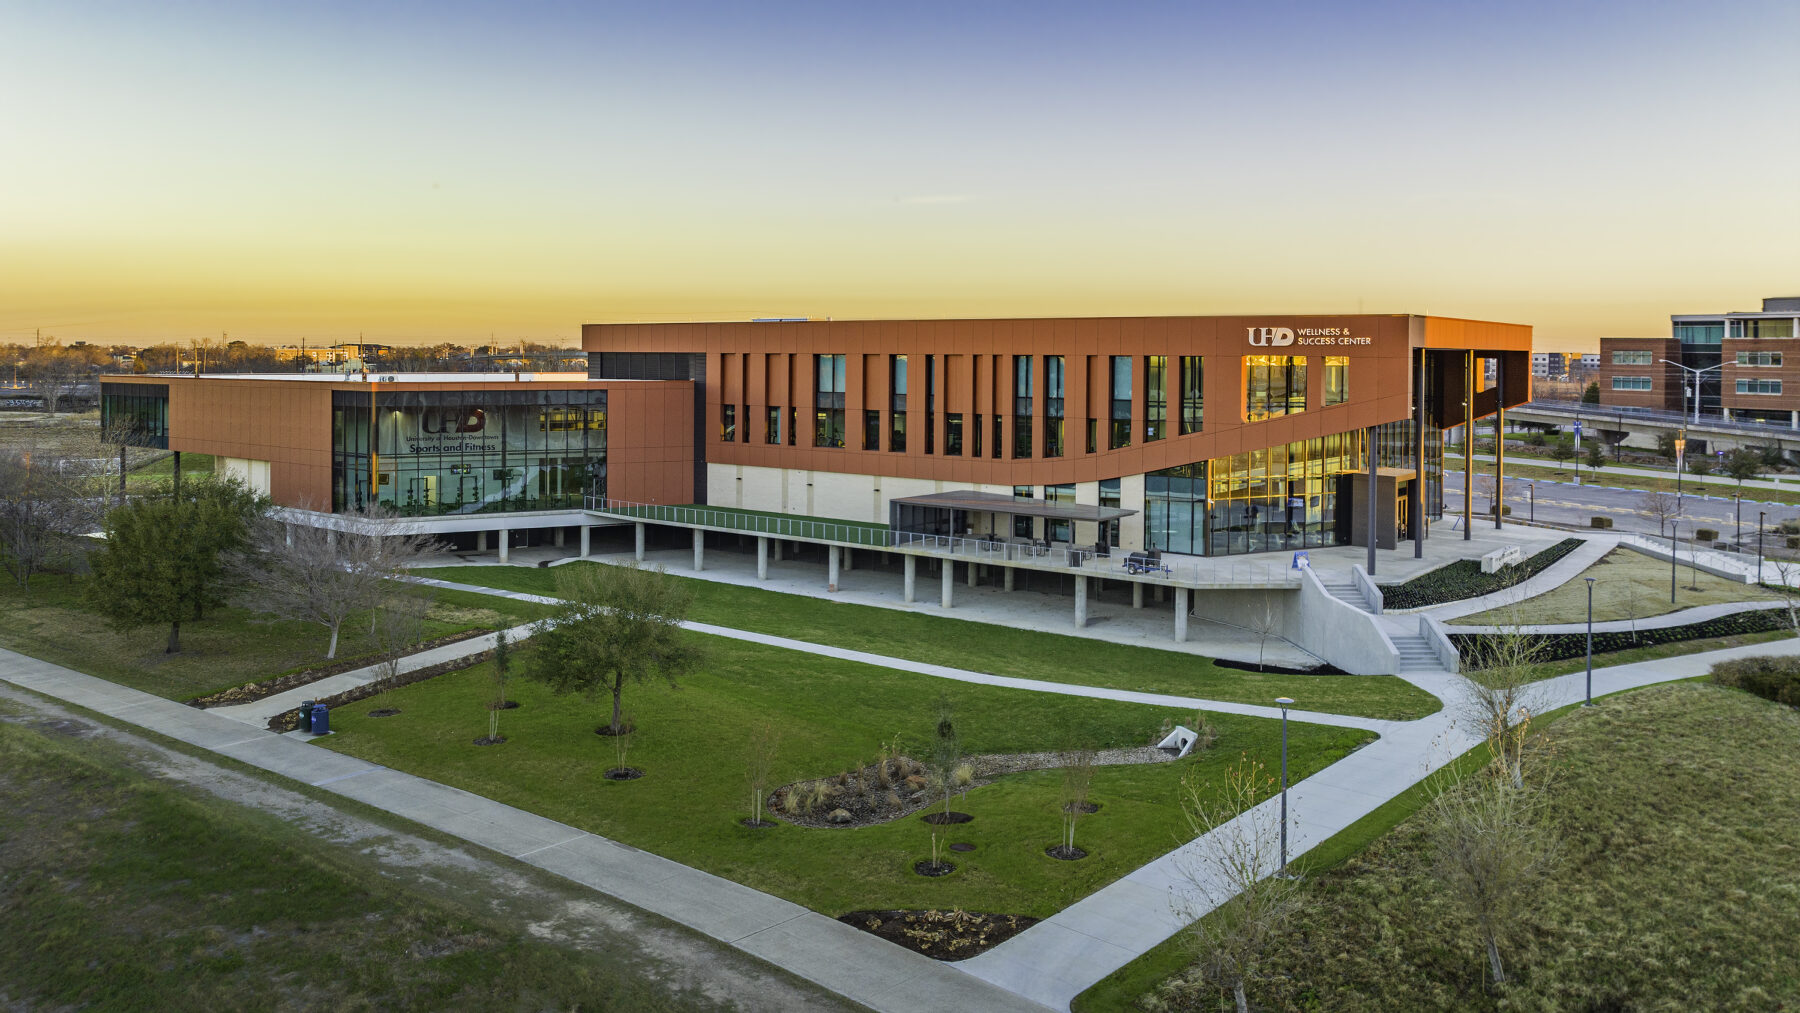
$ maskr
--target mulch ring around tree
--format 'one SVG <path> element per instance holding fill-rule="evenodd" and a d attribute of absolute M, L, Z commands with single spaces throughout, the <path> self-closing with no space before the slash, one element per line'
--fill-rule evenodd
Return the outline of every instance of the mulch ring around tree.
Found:
<path fill-rule="evenodd" d="M 604 725 L 597 727 L 594 731 L 595 734 L 605 737 L 611 737 L 617 735 L 627 735 L 632 734 L 635 730 L 635 726 L 631 724 L 624 724 L 616 732 L 611 725 Z"/>
<path fill-rule="evenodd" d="M 839 921 L 927 956 L 944 961 L 956 961 L 980 954 L 1036 923 L 1037 919 L 1024 916 L 988 914 L 959 911 L 863 910 L 839 916 Z"/>
<path fill-rule="evenodd" d="M 385 707 L 369 711 L 366 715 L 371 718 L 382 718 L 395 716 L 401 713 L 401 708 Z"/>
<path fill-rule="evenodd" d="M 965 842 L 958 842 L 956 843 L 951 843 L 948 847 L 950 851 L 961 853 L 973 852 L 976 848 L 976 844 Z"/>
<path fill-rule="evenodd" d="M 487 705 L 489 710 L 506 710 L 517 709 L 520 705 L 517 701 L 509 700 L 503 703 L 497 702 L 491 702 Z"/>
<path fill-rule="evenodd" d="M 602 777 L 612 781 L 626 781 L 633 780 L 643 777 L 645 772 L 638 768 L 632 767 L 613 768 L 603 772 Z"/>
<path fill-rule="evenodd" d="M 1066 861 L 1075 861 L 1083 859 L 1089 854 L 1079 847 L 1072 847 L 1058 844 L 1045 848 L 1045 854 L 1056 859 Z"/>
<path fill-rule="evenodd" d="M 947 875 L 954 871 L 956 867 L 953 863 L 945 862 L 933 862 L 929 860 L 922 860 L 915 863 L 913 869 L 917 875 L 934 878 Z"/>
<path fill-rule="evenodd" d="M 946 812 L 942 811 L 933 811 L 920 818 L 925 822 L 934 825 L 951 825 L 971 822 L 974 818 L 971 814 L 955 811 Z"/>
<path fill-rule="evenodd" d="M 507 741 L 505 736 L 484 736 L 473 740 L 473 744 L 477 746 L 487 746 L 501 744 Z"/>
<path fill-rule="evenodd" d="M 749 817 L 745 817 L 736 821 L 742 826 L 753 829 L 771 829 L 780 825 L 778 821 L 770 819 L 755 820 Z"/>
<path fill-rule="evenodd" d="M 1090 815 L 1099 811 L 1101 804 L 1089 801 L 1078 803 L 1065 803 L 1064 808 L 1065 812 L 1070 811 L 1072 807 L 1078 807 L 1081 813 Z"/>
<path fill-rule="evenodd" d="M 925 765 L 904 755 L 892 756 L 828 777 L 793 782 L 775 789 L 767 798 L 767 808 L 789 823 L 814 829 L 879 825 L 900 819 L 937 805 L 939 820 L 925 815 L 927 822 L 940 823 L 944 798 L 941 788 L 935 787 Z M 953 797 L 1012 773 L 1059 767 L 1062 757 L 1056 752 L 970 755 L 963 760 L 972 769 L 969 782 L 954 789 Z M 1151 747 L 1132 747 L 1098 751 L 1094 762 L 1100 766 L 1173 762 L 1176 758 L 1172 753 Z M 954 812 L 950 823 L 964 822 L 974 817 Z"/>

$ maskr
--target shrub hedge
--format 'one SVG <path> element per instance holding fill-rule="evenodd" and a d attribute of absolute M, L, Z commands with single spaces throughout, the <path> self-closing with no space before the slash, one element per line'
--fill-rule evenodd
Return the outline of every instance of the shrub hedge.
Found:
<path fill-rule="evenodd" d="M 1482 574 L 1479 560 L 1461 560 L 1421 575 L 1401 584 L 1381 586 L 1384 609 L 1390 611 L 1432 606 L 1493 593 L 1515 585 L 1541 572 L 1581 545 L 1583 540 L 1570 538 L 1562 541 L 1518 563 L 1492 574 Z"/>
<path fill-rule="evenodd" d="M 1732 660 L 1715 664 L 1710 671 L 1711 680 L 1720 685 L 1744 690 L 1753 694 L 1794 707 L 1800 707 L 1800 656 L 1758 656 Z"/>
<path fill-rule="evenodd" d="M 1719 532 L 1714 529 L 1701 528 L 1696 530 L 1694 536 L 1696 541 L 1705 542 L 1713 542 L 1718 540 L 1719 536 Z"/>
<path fill-rule="evenodd" d="M 1592 516 L 1590 520 L 1592 528 L 1601 529 L 1611 529 L 1613 526 L 1613 518 L 1605 516 Z"/>
<path fill-rule="evenodd" d="M 1595 654 L 1683 641 L 1740 635 L 1790 629 L 1786 609 L 1778 606 L 1768 609 L 1736 613 L 1682 626 L 1643 628 L 1635 632 L 1595 632 L 1593 636 Z M 1586 630 L 1582 632 L 1532 635 L 1541 646 L 1534 660 L 1545 662 L 1582 657 L 1586 649 Z M 1490 647 L 1489 641 L 1508 634 L 1451 634 L 1449 639 L 1465 657 L 1478 657 Z"/>

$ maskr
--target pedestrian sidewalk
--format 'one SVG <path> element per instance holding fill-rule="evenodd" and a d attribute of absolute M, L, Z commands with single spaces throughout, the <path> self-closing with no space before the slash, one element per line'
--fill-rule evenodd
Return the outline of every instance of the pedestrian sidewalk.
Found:
<path fill-rule="evenodd" d="M 1247 814 L 1155 860 L 983 954 L 956 965 L 962 970 L 1056 1009 L 1065 1009 L 1077 995 L 1212 910 L 1227 894 L 1203 857 L 1207 848 L 1247 832 L 1246 824 L 1273 820 L 1278 801 L 1272 798 Z M 1403 726 L 1289 789 L 1289 860 L 1297 858 L 1375 810 L 1483 740 L 1484 730 L 1460 719 L 1457 697 L 1451 696 L 1444 711 Z M 1800 638 L 1594 670 L 1592 691 L 1596 697 L 1695 676 L 1712 663 L 1745 656 L 1800 654 Z M 1586 692 L 1583 672 L 1540 682 L 1531 692 L 1539 714 L 1582 701 Z M 1455 677 L 1431 675 L 1418 685 L 1443 690 Z"/>
<path fill-rule="evenodd" d="M 1439 621 L 1477 613 L 1511 604 L 1542 594 L 1578 577 L 1583 571 L 1618 546 L 1619 539 L 1617 535 L 1576 533 L 1571 532 L 1564 536 L 1583 539 L 1584 544 L 1536 575 L 1517 585 L 1479 597 L 1401 612 L 1383 614 L 1409 618 L 1426 612 Z M 1417 619 L 1411 619 L 1409 624 L 1416 633 Z"/>
<path fill-rule="evenodd" d="M 1578 471 L 1580 475 L 1595 473 L 1624 477 L 1651 478 L 1674 481 L 1677 475 L 1672 469 L 1668 471 L 1618 465 L 1604 465 L 1597 469 L 1591 468 L 1583 460 Z M 1729 492 L 1737 489 L 1740 483 L 1726 475 L 1710 474 L 1703 476 L 1684 471 L 1681 476 L 1682 485 L 1693 484 L 1697 489 L 1707 486 L 1728 486 L 1727 493 L 1723 498 L 1730 499 Z M 1800 476 L 1791 480 L 1754 478 L 1745 480 L 1741 485 L 1745 490 L 1758 489 L 1773 491 L 1800 492 Z M 1509 463 L 1556 470 L 1567 473 L 1572 485 L 1577 474 L 1573 459 L 1565 466 L 1559 466 L 1557 462 L 1516 456 L 1509 453 L 1507 459 Z M 1493 454 L 1478 454 L 1473 457 L 1476 462 L 1492 464 L 1494 460 Z"/>
<path fill-rule="evenodd" d="M 146 694 L 10 651 L 0 650 L 0 679 L 408 819 L 564 877 L 705 934 L 874 1009 L 896 1013 L 941 1013 L 945 1010 L 1042 1011 L 1041 1005 L 798 905 L 654 855 L 468 792 L 310 745 L 302 738 L 253 729 L 231 718 Z"/>
<path fill-rule="evenodd" d="M 1755 611 L 1784 610 L 1786 605 L 1778 601 L 1757 601 L 1720 603 L 1698 606 L 1660 615 L 1630 620 L 1606 620 L 1592 623 L 1592 631 L 1598 633 L 1629 632 L 1688 625 L 1739 613 Z M 1527 624 L 1518 626 L 1494 625 L 1445 625 L 1445 632 L 1455 634 L 1480 634 L 1503 633 L 1553 634 L 1584 633 L 1589 629 L 1586 621 L 1554 624 Z"/>

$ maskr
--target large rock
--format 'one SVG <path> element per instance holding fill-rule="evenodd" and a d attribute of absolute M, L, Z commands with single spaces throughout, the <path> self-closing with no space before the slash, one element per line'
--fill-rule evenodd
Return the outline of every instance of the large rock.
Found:
<path fill-rule="evenodd" d="M 842 808 L 838 808 L 830 812 L 826 817 L 826 822 L 834 824 L 846 824 L 851 822 L 853 818 L 850 812 Z"/>

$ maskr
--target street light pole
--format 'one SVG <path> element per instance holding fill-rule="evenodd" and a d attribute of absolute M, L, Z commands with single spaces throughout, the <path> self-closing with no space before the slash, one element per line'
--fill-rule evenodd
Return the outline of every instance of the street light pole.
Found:
<path fill-rule="evenodd" d="M 1287 876 L 1288 832 L 1288 801 L 1287 797 L 1288 781 L 1288 709 L 1296 703 L 1292 698 L 1283 697 L 1276 700 L 1282 711 L 1281 799 L 1280 812 L 1280 866 L 1277 876 Z"/>
<path fill-rule="evenodd" d="M 1535 524 L 1535 480 L 1528 487 L 1530 495 L 1530 521 Z"/>
<path fill-rule="evenodd" d="M 1679 429 L 1674 440 L 1675 456 L 1675 469 L 1677 481 L 1678 505 L 1678 512 L 1682 505 L 1682 475 L 1686 442 L 1685 429 Z"/>
<path fill-rule="evenodd" d="M 1679 520 L 1671 522 L 1670 528 L 1671 544 L 1671 604 L 1676 604 L 1676 594 L 1678 551 L 1678 530 Z"/>
<path fill-rule="evenodd" d="M 1586 647 L 1586 698 L 1583 707 L 1592 707 L 1592 650 L 1593 642 L 1592 637 L 1593 613 L 1592 602 L 1593 590 L 1596 578 L 1592 577 L 1586 577 L 1587 589 L 1587 624 Z"/>
<path fill-rule="evenodd" d="M 1736 526 L 1734 551 L 1741 551 L 1741 489 L 1734 495 L 1736 516 Z"/>
<path fill-rule="evenodd" d="M 1760 584 L 1763 579 L 1763 539 L 1765 523 L 1765 511 L 1758 510 L 1758 556 L 1756 581 Z"/>
<path fill-rule="evenodd" d="M 1703 368 L 1688 367 L 1672 360 L 1660 359 L 1661 362 L 1673 366 L 1686 372 L 1693 381 L 1693 409 L 1692 420 L 1694 424 L 1698 425 L 1700 418 L 1700 378 L 1704 373 L 1722 368 L 1723 363 Z M 1686 383 L 1683 387 L 1684 401 L 1686 393 Z"/>

